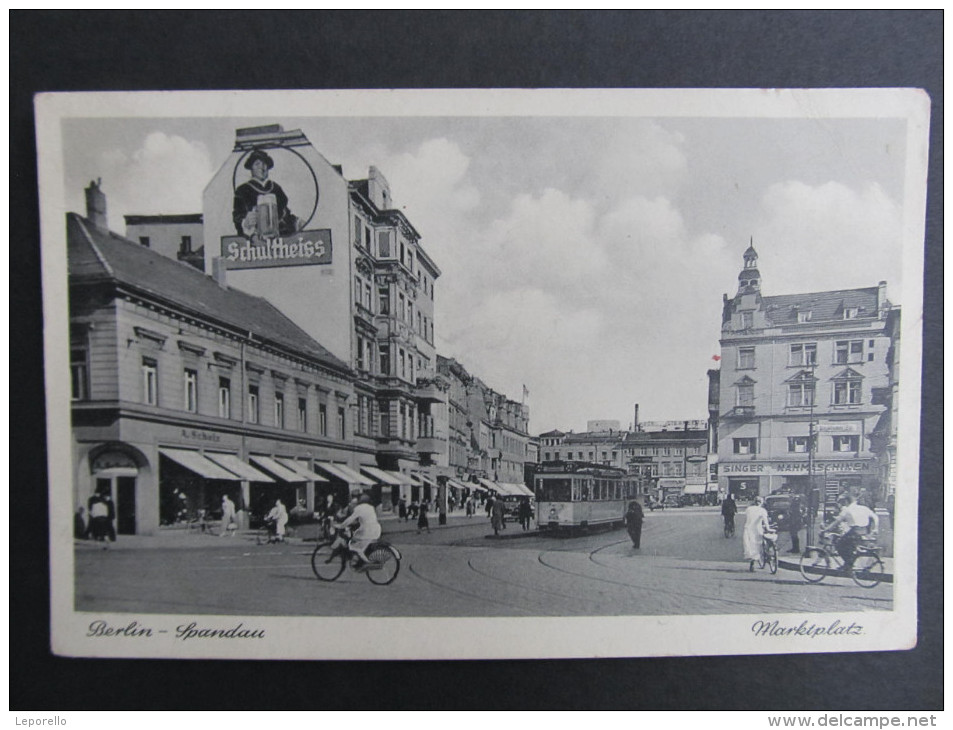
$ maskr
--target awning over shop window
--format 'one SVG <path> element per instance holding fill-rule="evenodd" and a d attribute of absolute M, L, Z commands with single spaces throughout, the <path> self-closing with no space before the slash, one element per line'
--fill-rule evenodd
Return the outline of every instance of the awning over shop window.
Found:
<path fill-rule="evenodd" d="M 267 456 L 253 454 L 250 457 L 251 461 L 273 474 L 281 480 L 287 482 L 297 482 L 306 481 L 306 479 L 294 471 Z"/>
<path fill-rule="evenodd" d="M 197 451 L 168 448 L 160 448 L 160 453 L 201 477 L 208 479 L 217 479 L 233 481 L 241 481 L 241 477 L 229 471 L 210 460 Z"/>
<path fill-rule="evenodd" d="M 452 478 L 448 478 L 447 481 L 448 486 L 458 489 L 468 489 L 466 488 L 474 489 L 472 488 L 483 489 L 473 484 L 464 484 Z"/>
<path fill-rule="evenodd" d="M 434 488 L 439 488 L 439 486 L 436 481 L 435 481 L 426 475 L 418 473 L 419 474 L 412 475 L 423 485 L 428 485 Z"/>
<path fill-rule="evenodd" d="M 391 472 L 374 467 L 368 466 L 361 466 L 360 469 L 366 476 L 374 480 L 379 481 L 386 485 L 394 486 L 398 486 L 412 483 L 408 477 L 396 472 Z"/>
<path fill-rule="evenodd" d="M 234 473 L 244 480 L 259 482 L 274 482 L 274 480 L 266 474 L 251 466 L 233 454 L 217 453 L 206 452 L 206 457 L 217 464 Z"/>
<path fill-rule="evenodd" d="M 329 481 L 326 478 L 314 472 L 308 468 L 307 464 L 298 461 L 292 458 L 282 457 L 276 457 L 275 461 L 298 474 L 304 481 L 313 481 L 317 483 L 326 483 Z"/>
<path fill-rule="evenodd" d="M 688 484 L 684 487 L 683 494 L 687 495 L 702 494 L 706 493 L 706 485 L 702 484 Z"/>
<path fill-rule="evenodd" d="M 528 488 L 525 485 L 517 483 L 498 483 L 503 485 L 510 490 L 512 494 L 516 494 L 524 496 L 535 497 L 535 494 Z"/>
<path fill-rule="evenodd" d="M 488 489 L 496 492 L 502 496 L 512 496 L 521 495 L 521 492 L 517 491 L 503 483 L 499 483 L 482 477 L 479 482 L 484 485 Z"/>
<path fill-rule="evenodd" d="M 315 465 L 335 477 L 350 484 L 369 486 L 373 486 L 374 482 L 362 476 L 348 467 L 340 464 L 333 464 L 329 462 L 317 461 Z"/>

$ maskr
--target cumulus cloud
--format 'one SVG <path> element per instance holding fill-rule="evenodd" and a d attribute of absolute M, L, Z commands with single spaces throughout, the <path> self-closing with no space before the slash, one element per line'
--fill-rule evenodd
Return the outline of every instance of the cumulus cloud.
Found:
<path fill-rule="evenodd" d="M 154 131 L 147 135 L 140 146 L 131 153 L 116 149 L 104 152 L 101 157 L 103 185 L 108 197 L 108 210 L 110 217 L 110 227 L 121 232 L 125 227 L 121 216 L 125 214 L 168 214 L 201 212 L 203 190 L 215 171 L 209 152 L 204 144 L 187 140 L 180 136 Z"/>
<path fill-rule="evenodd" d="M 772 184 L 761 198 L 765 221 L 755 231 L 755 246 L 764 261 L 759 261 L 765 287 L 776 293 L 804 291 L 803 281 L 811 281 L 813 290 L 875 286 L 880 280 L 887 279 L 892 296 L 898 296 L 901 285 L 901 255 L 902 211 L 900 205 L 889 197 L 879 185 L 873 183 L 854 188 L 835 181 L 812 186 L 796 180 Z"/>

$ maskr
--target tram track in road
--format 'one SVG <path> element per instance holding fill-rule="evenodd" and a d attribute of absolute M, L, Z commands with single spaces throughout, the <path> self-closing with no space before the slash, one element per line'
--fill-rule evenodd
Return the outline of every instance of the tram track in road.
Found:
<path fill-rule="evenodd" d="M 598 601 L 579 595 L 549 590 L 512 581 L 493 575 L 477 568 L 473 565 L 472 558 L 468 558 L 467 563 L 469 568 L 478 575 L 503 584 L 513 586 L 528 591 L 545 594 L 558 598 L 562 598 L 599 605 Z"/>
<path fill-rule="evenodd" d="M 420 580 L 427 584 L 456 595 L 469 599 L 476 599 L 484 602 L 506 607 L 510 609 L 515 609 L 526 615 L 531 616 L 539 615 L 539 612 L 528 609 L 510 602 L 487 597 L 481 594 L 455 587 L 450 585 L 425 576 L 417 570 L 415 565 L 408 565 L 408 571 Z M 557 616 L 563 615 L 558 613 L 547 612 L 546 615 Z"/>
<path fill-rule="evenodd" d="M 654 585 L 624 581 L 611 578 L 594 576 L 583 572 L 575 571 L 557 566 L 543 560 L 547 552 L 566 552 L 564 551 L 541 551 L 537 558 L 538 562 L 553 571 L 586 579 L 596 582 L 619 586 L 636 591 L 650 591 L 656 594 L 662 594 L 678 598 L 695 599 L 710 601 L 736 606 L 743 606 L 750 609 L 758 608 L 775 612 L 789 612 L 791 608 L 790 604 L 761 603 L 753 601 L 742 601 L 714 595 L 708 595 L 664 588 Z M 589 552 L 588 559 L 595 564 L 607 570 L 616 570 L 615 566 L 611 566 L 595 559 L 595 555 L 607 548 L 625 541 L 620 541 L 609 545 L 601 546 Z"/>

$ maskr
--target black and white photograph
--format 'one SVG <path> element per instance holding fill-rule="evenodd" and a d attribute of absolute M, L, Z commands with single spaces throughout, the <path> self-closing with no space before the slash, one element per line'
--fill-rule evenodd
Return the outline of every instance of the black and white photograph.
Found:
<path fill-rule="evenodd" d="M 848 90 L 632 90 L 56 93 L 37 96 L 49 444 L 53 651 L 64 656 L 356 659 L 531 658 L 840 652 L 912 648 L 916 643 L 917 505 L 924 220 L 929 99 L 916 89 Z"/>

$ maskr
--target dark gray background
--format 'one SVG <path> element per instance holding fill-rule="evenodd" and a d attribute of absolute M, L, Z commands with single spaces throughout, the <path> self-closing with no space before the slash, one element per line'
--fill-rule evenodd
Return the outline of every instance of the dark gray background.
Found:
<path fill-rule="evenodd" d="M 11 157 L 10 334 L 11 709 L 385 709 L 390 708 L 924 710 L 942 708 L 942 114 L 942 11 L 780 11 L 476 12 L 10 12 Z M 38 214 L 32 96 L 38 91 L 161 89 L 575 87 L 856 87 L 924 87 L 932 98 L 925 290 L 922 456 L 920 493 L 919 646 L 909 652 L 624 660 L 371 663 L 343 662 L 190 662 L 60 659 L 49 654 L 47 521 Z"/>

